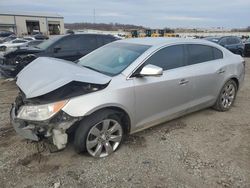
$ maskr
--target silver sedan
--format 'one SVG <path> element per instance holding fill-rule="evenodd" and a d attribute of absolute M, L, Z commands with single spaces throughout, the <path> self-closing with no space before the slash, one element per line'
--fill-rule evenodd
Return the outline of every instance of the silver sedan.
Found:
<path fill-rule="evenodd" d="M 23 137 L 37 141 L 45 137 L 52 137 L 53 142 L 59 150 L 66 146 L 69 132 L 74 131 L 74 143 L 76 151 L 80 153 L 86 151 L 93 157 L 104 157 L 109 155 L 117 149 L 126 134 L 131 134 L 158 124 L 204 108 L 212 107 L 219 111 L 226 111 L 231 108 L 235 100 L 237 92 L 241 86 L 244 79 L 245 63 L 241 56 L 233 54 L 225 48 L 208 41 L 188 39 L 162 38 L 143 38 L 141 39 L 130 39 L 113 42 L 98 49 L 79 60 L 76 64 L 62 60 L 50 58 L 37 58 L 18 75 L 17 84 L 21 91 L 11 111 L 11 117 L 14 128 Z"/>

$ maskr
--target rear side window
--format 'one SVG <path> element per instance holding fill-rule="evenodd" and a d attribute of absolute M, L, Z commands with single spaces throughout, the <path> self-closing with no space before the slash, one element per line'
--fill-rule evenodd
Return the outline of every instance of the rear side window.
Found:
<path fill-rule="evenodd" d="M 197 44 L 191 44 L 187 45 L 187 64 L 189 65 L 196 64 L 200 63 L 214 60 L 218 59 L 222 59 L 223 58 L 223 54 L 219 49 L 209 46 Z"/>
<path fill-rule="evenodd" d="M 184 46 L 182 45 L 176 45 L 174 46 L 167 47 L 165 48 L 160 50 L 150 57 L 145 63 L 146 65 L 149 64 L 155 65 L 160 67 L 164 69 L 162 70 L 167 70 L 176 68 L 184 66 Z"/>
<path fill-rule="evenodd" d="M 223 53 L 221 52 L 222 51 L 216 48 L 213 48 L 214 60 L 218 59 L 222 59 L 223 57 Z"/>
<path fill-rule="evenodd" d="M 187 49 L 188 55 L 187 61 L 188 65 L 190 65 L 204 62 L 214 60 L 213 49 L 212 47 L 204 45 L 190 44 L 191 45 L 187 45 Z"/>

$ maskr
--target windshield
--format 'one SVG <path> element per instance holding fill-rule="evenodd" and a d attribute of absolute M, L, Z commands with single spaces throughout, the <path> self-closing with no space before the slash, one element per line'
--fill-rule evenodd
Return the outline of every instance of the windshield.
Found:
<path fill-rule="evenodd" d="M 103 47 L 96 50 L 90 54 L 80 59 L 78 63 L 79 64 L 90 69 L 97 71 L 110 76 L 114 76 L 118 74 L 124 70 L 126 68 L 143 53 L 151 46 L 146 45 L 132 44 L 128 43 L 124 43 L 114 42 L 116 43 L 111 43 Z"/>
<path fill-rule="evenodd" d="M 45 50 L 46 49 L 57 41 L 63 37 L 61 36 L 56 36 L 50 39 L 46 40 L 38 45 L 36 47 L 40 49 Z"/>

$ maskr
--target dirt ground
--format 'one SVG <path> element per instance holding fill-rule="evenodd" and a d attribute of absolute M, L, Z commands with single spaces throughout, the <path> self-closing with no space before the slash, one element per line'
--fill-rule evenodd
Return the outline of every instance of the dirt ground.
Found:
<path fill-rule="evenodd" d="M 16 96 L 17 90 L 14 82 L 0 80 L 0 187 L 24 187 L 28 188 L 35 187 L 151 187 L 226 187 L 250 187 L 250 57 L 246 61 L 246 76 L 244 85 L 238 94 L 234 107 L 229 112 L 217 112 L 212 109 L 206 109 L 144 131 L 128 137 L 118 151 L 109 157 L 101 159 L 96 159 L 92 158 L 87 155 L 79 155 L 74 152 L 72 143 L 69 143 L 67 148 L 60 152 L 50 153 L 47 146 L 43 141 L 38 143 L 25 140 L 17 135 L 14 131 L 9 122 L 9 114 L 10 106 Z"/>

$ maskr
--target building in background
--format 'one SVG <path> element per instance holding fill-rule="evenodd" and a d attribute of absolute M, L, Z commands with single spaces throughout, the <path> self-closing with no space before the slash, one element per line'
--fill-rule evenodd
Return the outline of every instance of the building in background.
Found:
<path fill-rule="evenodd" d="M 30 35 L 33 33 L 41 32 L 47 35 L 53 35 L 64 34 L 64 19 L 61 15 L 54 13 L 49 13 L 29 12 L 0 12 L 0 30 L 9 30 L 14 32 L 19 36 L 26 35 Z"/>

